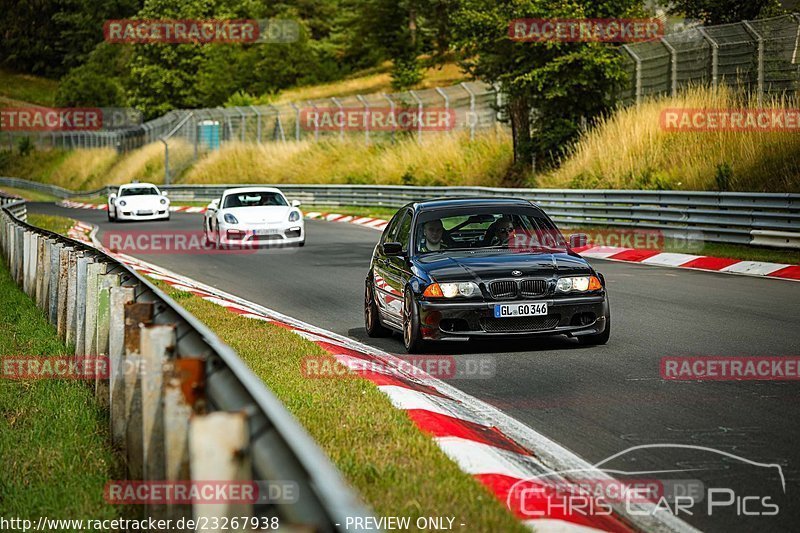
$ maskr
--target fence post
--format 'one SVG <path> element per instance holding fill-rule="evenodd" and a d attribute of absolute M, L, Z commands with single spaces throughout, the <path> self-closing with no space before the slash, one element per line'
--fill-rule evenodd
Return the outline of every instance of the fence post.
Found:
<path fill-rule="evenodd" d="M 286 138 L 280 114 L 280 110 L 276 106 L 270 105 L 269 107 L 273 109 L 276 115 L 275 122 L 276 134 L 280 136 L 281 141 L 284 143 L 286 142 Z"/>
<path fill-rule="evenodd" d="M 164 160 L 165 164 L 164 175 L 164 184 L 169 186 L 170 182 L 169 157 L 169 150 L 167 141 L 163 138 L 159 138 L 160 142 L 162 142 L 164 146 Z"/>
<path fill-rule="evenodd" d="M 300 115 L 301 113 L 299 108 L 294 102 L 290 103 L 291 107 L 295 110 L 295 140 L 298 141 L 300 140 Z"/>
<path fill-rule="evenodd" d="M 470 141 L 474 141 L 475 129 L 476 122 L 475 111 L 475 95 L 464 82 L 460 82 L 460 86 L 468 93 L 470 101 L 469 108 L 469 117 L 467 121 L 470 128 Z"/>
<path fill-rule="evenodd" d="M 355 96 L 364 107 L 364 117 L 365 139 L 365 144 L 369 146 L 370 140 L 370 131 L 369 127 L 370 117 L 370 109 L 369 105 L 364 96 L 359 94 Z"/>
<path fill-rule="evenodd" d="M 34 299 L 37 305 L 40 309 L 44 309 L 45 277 L 49 267 L 49 260 L 46 264 L 46 236 L 37 236 L 37 255 L 34 291 L 35 298 Z"/>
<path fill-rule="evenodd" d="M 110 291 L 109 328 L 109 351 L 108 349 L 110 371 L 109 396 L 111 437 L 114 445 L 122 450 L 125 457 L 126 442 L 125 435 L 126 421 L 124 417 L 125 397 L 125 373 L 132 370 L 125 366 L 124 353 L 125 329 L 125 304 L 133 302 L 134 294 L 134 287 L 112 287 Z"/>
<path fill-rule="evenodd" d="M 57 332 L 60 339 L 64 340 L 66 336 L 68 308 L 68 283 L 69 259 L 72 249 L 66 246 L 62 245 L 59 250 L 59 268 L 57 277 L 61 282 L 56 284 L 57 288 Z"/>
<path fill-rule="evenodd" d="M 77 259 L 82 256 L 83 252 L 76 250 L 71 250 L 69 254 L 69 258 L 67 278 L 67 299 L 66 322 L 66 344 L 70 345 L 74 345 L 75 339 L 77 332 L 77 303 L 78 299 L 77 290 Z"/>
<path fill-rule="evenodd" d="M 51 241 L 50 246 L 50 270 L 48 296 L 49 300 L 48 311 L 48 319 L 51 324 L 57 325 L 58 307 L 58 295 L 60 283 L 59 269 L 61 252 L 63 245 L 56 241 Z"/>
<path fill-rule="evenodd" d="M 637 105 L 641 102 L 642 92 L 642 63 L 641 59 L 632 49 L 627 43 L 621 47 L 631 56 L 635 63 L 635 101 Z"/>
<path fill-rule="evenodd" d="M 436 87 L 435 89 L 438 94 L 443 98 L 445 106 L 445 111 L 448 117 L 448 121 L 450 116 L 449 111 L 449 99 L 447 95 L 440 87 Z M 452 126 L 449 130 L 450 134 L 452 134 L 454 129 Z"/>
<path fill-rule="evenodd" d="M 143 479 L 147 481 L 164 480 L 166 475 L 165 458 L 165 439 L 163 401 L 163 375 L 165 362 L 171 358 L 176 342 L 176 325 L 141 325 L 140 330 L 140 351 L 143 370 L 141 382 L 142 413 L 143 471 L 144 475 Z M 162 517 L 166 508 L 161 505 L 148 506 L 151 515 Z"/>
<path fill-rule="evenodd" d="M 99 281 L 99 289 L 96 296 L 97 302 L 97 316 L 96 343 L 97 355 L 106 357 L 106 361 L 109 362 L 110 320 L 110 303 L 111 289 L 119 286 L 120 278 L 118 274 L 102 274 L 98 277 Z M 99 402 L 102 407 L 108 407 L 110 402 L 109 381 L 109 373 L 107 372 L 103 375 L 97 374 L 96 379 L 96 389 Z M 106 368 L 110 370 L 110 365 L 106 364 Z"/>
<path fill-rule="evenodd" d="M 242 412 L 232 413 L 219 411 L 202 416 L 195 416 L 191 419 L 189 437 L 191 477 L 193 482 L 213 481 L 217 482 L 232 481 L 248 481 L 251 477 L 251 462 L 249 454 L 245 452 L 249 439 L 246 414 Z M 193 506 L 193 513 L 195 520 L 216 517 L 252 516 L 252 503 L 209 504 L 198 503 Z"/>
<path fill-rule="evenodd" d="M 172 481 L 182 481 L 191 479 L 189 455 L 189 424 L 193 412 L 201 412 L 205 409 L 201 398 L 204 393 L 205 371 L 205 360 L 197 358 L 180 358 L 168 362 L 165 369 L 164 381 L 164 418 L 165 438 L 164 445 L 166 453 L 165 462 L 165 479 Z M 168 505 L 167 516 L 173 519 L 191 516 L 191 508 L 186 505 Z"/>
<path fill-rule="evenodd" d="M 256 115 L 257 119 L 257 126 L 256 130 L 257 142 L 259 144 L 261 143 L 262 125 L 262 120 L 260 111 L 253 105 L 249 106 Z"/>
<path fill-rule="evenodd" d="M 417 140 L 420 144 L 422 137 L 422 126 L 423 108 L 423 104 L 421 99 L 419 98 L 414 90 L 408 90 L 409 94 L 414 98 L 418 106 L 418 117 Z"/>
<path fill-rule="evenodd" d="M 757 77 L 758 105 L 761 106 L 764 92 L 764 42 L 762 37 L 748 21 L 742 21 L 743 25 L 748 32 L 756 38 L 757 46 Z"/>
<path fill-rule="evenodd" d="M 123 418 L 127 421 L 125 438 L 126 444 L 128 473 L 131 480 L 143 480 L 142 404 L 141 387 L 141 379 L 142 367 L 140 349 L 141 325 L 151 324 L 155 306 L 151 303 L 129 303 L 124 306 L 125 323 L 124 338 L 125 367 L 124 378 L 124 411 Z"/>
<path fill-rule="evenodd" d="M 671 96 L 676 96 L 677 92 L 677 51 L 666 39 L 666 37 L 661 37 L 660 41 L 670 54 L 670 64 L 671 70 L 670 74 L 671 84 Z"/>
<path fill-rule="evenodd" d="M 699 30 L 704 39 L 708 41 L 711 47 L 712 57 L 711 73 L 712 79 L 712 87 L 717 89 L 718 83 L 719 48 L 719 45 L 703 27 L 698 27 Z"/>
<path fill-rule="evenodd" d="M 393 119 L 396 119 L 395 112 L 395 104 L 390 95 L 384 93 L 383 96 L 389 103 L 390 107 L 390 113 Z M 394 144 L 395 140 L 396 120 L 392 120 L 391 143 Z"/>
<path fill-rule="evenodd" d="M 87 281 L 88 265 L 95 262 L 86 255 L 77 259 L 76 286 L 76 295 L 84 295 L 81 297 L 76 298 L 76 324 L 75 347 L 74 356 L 81 357 L 87 354 L 86 333 L 85 335 L 86 327 L 85 323 L 87 298 Z"/>
<path fill-rule="evenodd" d="M 334 97 L 331 97 L 331 100 L 337 107 L 341 116 L 341 120 L 339 128 L 339 136 L 340 140 L 344 138 L 344 127 L 345 119 L 344 114 L 343 107 L 338 98 Z"/>
<path fill-rule="evenodd" d="M 86 355 L 96 356 L 98 355 L 96 331 L 98 326 L 98 301 L 97 297 L 99 290 L 99 278 L 106 272 L 106 265 L 101 263 L 92 263 L 87 265 L 86 286 L 86 291 L 83 296 L 85 299 L 85 322 L 84 343 Z"/>

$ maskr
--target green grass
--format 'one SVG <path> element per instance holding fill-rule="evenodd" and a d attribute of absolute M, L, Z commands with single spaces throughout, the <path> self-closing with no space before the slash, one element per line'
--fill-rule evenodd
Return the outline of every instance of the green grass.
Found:
<path fill-rule="evenodd" d="M 46 106 L 54 106 L 54 99 L 58 85 L 57 81 L 27 74 L 19 74 L 0 68 L 0 103 L 4 106 L 35 104 Z"/>
<path fill-rule="evenodd" d="M 301 208 L 304 213 L 314 212 L 329 213 L 335 213 L 347 215 L 366 217 L 379 218 L 388 220 L 397 212 L 398 208 L 378 206 L 335 206 L 337 207 L 324 206 L 302 205 Z"/>
<path fill-rule="evenodd" d="M 59 200 L 59 199 L 49 194 L 33 190 L 18 188 L 0 186 L 0 191 L 10 194 L 18 196 L 32 202 L 54 202 Z"/>
<path fill-rule="evenodd" d="M 371 383 L 355 376 L 347 379 L 310 379 L 301 374 L 301 361 L 306 357 L 321 357 L 334 361 L 332 357 L 314 343 L 275 325 L 243 317 L 188 293 L 173 289 L 162 283 L 162 287 L 186 309 L 206 324 L 237 351 L 242 358 L 279 398 L 316 440 L 349 482 L 378 514 L 386 516 L 412 516 L 412 522 L 419 516 L 455 516 L 457 524 L 466 523 L 465 531 L 527 531 L 485 487 L 459 469 L 430 438 L 419 431 L 405 413 L 394 408 L 386 396 Z"/>
<path fill-rule="evenodd" d="M 34 226 L 62 234 L 66 234 L 69 229 L 75 224 L 75 220 L 65 217 L 39 214 L 37 213 L 29 213 L 27 216 L 27 221 Z"/>
<path fill-rule="evenodd" d="M 102 496 L 105 483 L 110 479 L 119 479 L 122 474 L 120 462 L 111 449 L 109 442 L 107 415 L 96 404 L 91 390 L 82 382 L 59 380 L 20 381 L 0 379 L 0 516 L 33 519 L 40 516 L 55 518 L 112 518 L 120 516 L 120 508 L 105 503 Z M 0 321 L 3 325 L 3 333 L 0 337 L 0 358 L 11 356 L 64 356 L 68 351 L 42 313 L 14 283 L 4 262 L 0 260 Z"/>

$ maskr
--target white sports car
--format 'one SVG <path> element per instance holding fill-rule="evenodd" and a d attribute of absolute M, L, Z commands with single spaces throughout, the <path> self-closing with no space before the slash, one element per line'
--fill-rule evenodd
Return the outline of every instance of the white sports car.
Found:
<path fill-rule="evenodd" d="M 112 193 L 108 199 L 108 221 L 137 220 L 154 220 L 158 219 L 169 220 L 170 216 L 170 200 L 155 185 L 148 183 L 132 183 L 120 186 L 117 193 Z"/>
<path fill-rule="evenodd" d="M 290 203 L 279 189 L 264 187 L 244 187 L 225 190 L 220 198 L 214 200 L 208 205 L 204 218 L 204 229 L 206 241 L 216 245 L 245 245 L 250 246 L 273 245 L 290 245 L 305 246 L 305 233 L 303 215 L 299 208 L 300 202 L 295 200 Z"/>

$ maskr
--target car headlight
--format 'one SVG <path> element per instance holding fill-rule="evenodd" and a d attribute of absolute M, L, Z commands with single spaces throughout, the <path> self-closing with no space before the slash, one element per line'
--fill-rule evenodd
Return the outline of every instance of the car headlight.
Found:
<path fill-rule="evenodd" d="M 602 284 L 596 276 L 581 276 L 577 277 L 565 277 L 557 279 L 556 288 L 557 292 L 584 292 L 598 290 L 602 288 Z"/>
<path fill-rule="evenodd" d="M 119 200 L 118 203 L 119 206 L 125 206 L 126 204 L 127 203 L 123 200 Z"/>
<path fill-rule="evenodd" d="M 465 297 L 469 298 L 480 294 L 480 290 L 477 284 L 470 282 L 456 282 L 452 283 L 433 283 L 426 288 L 423 295 L 427 297 L 436 298 L 445 297 L 443 298 Z"/>
<path fill-rule="evenodd" d="M 235 216 L 229 213 L 226 213 L 223 218 L 226 223 L 233 224 L 238 224 L 238 220 L 235 217 Z"/>
<path fill-rule="evenodd" d="M 291 222 L 299 221 L 300 217 L 300 212 L 298 211 L 294 211 L 290 212 L 288 220 Z"/>
<path fill-rule="evenodd" d="M 167 200 L 163 198 L 161 200 L 160 198 L 160 202 L 163 206 L 164 205 L 167 203 Z"/>

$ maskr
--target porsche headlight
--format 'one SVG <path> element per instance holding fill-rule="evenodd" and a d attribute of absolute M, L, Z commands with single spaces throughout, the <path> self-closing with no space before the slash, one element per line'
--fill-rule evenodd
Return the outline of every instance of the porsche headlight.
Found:
<path fill-rule="evenodd" d="M 424 296 L 429 297 L 437 297 L 452 298 L 460 296 L 469 298 L 480 294 L 480 290 L 477 284 L 470 282 L 457 282 L 453 283 L 434 283 L 428 286 L 424 292 Z"/>
<path fill-rule="evenodd" d="M 235 216 L 229 213 L 226 213 L 223 218 L 226 223 L 233 224 L 238 224 L 238 220 L 235 217 Z"/>
<path fill-rule="evenodd" d="M 165 205 L 167 202 L 167 200 L 163 198 L 161 199 L 160 200 L 160 204 Z"/>
<path fill-rule="evenodd" d="M 126 204 L 127 203 L 123 200 L 120 200 L 116 203 L 120 206 L 125 206 Z"/>
<path fill-rule="evenodd" d="M 584 292 L 598 290 L 602 288 L 602 285 L 596 276 L 580 276 L 576 277 L 566 277 L 557 279 L 556 288 L 557 292 Z"/>
<path fill-rule="evenodd" d="M 298 211 L 291 211 L 289 215 L 288 221 L 293 222 L 298 221 L 300 218 L 300 212 Z"/>

